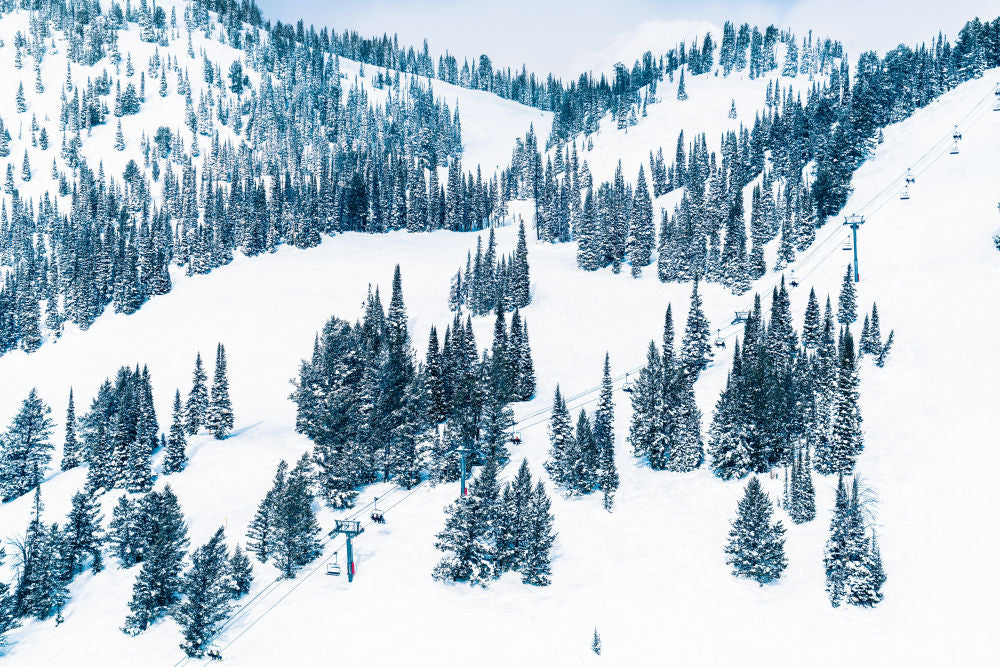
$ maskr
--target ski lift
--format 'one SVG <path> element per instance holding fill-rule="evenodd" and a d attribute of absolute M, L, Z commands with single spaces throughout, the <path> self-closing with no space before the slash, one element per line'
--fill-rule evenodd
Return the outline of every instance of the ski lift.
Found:
<path fill-rule="evenodd" d="M 910 168 L 907 169 L 906 178 L 906 182 L 907 184 L 911 184 L 915 182 L 915 178 L 912 174 L 912 172 Z"/>
<path fill-rule="evenodd" d="M 843 251 L 850 251 L 853 249 L 850 237 L 846 237 L 844 241 L 842 248 Z"/>
<path fill-rule="evenodd" d="M 953 144 L 952 147 L 949 152 L 952 156 L 953 155 L 959 154 L 959 147 L 957 139 Z"/>
<path fill-rule="evenodd" d="M 338 553 L 340 552 L 335 552 L 334 557 L 334 563 L 327 563 L 326 568 L 326 575 L 337 576 L 341 575 L 341 570 L 340 566 L 338 562 Z"/>
<path fill-rule="evenodd" d="M 521 439 L 521 435 L 520 431 L 516 431 L 511 434 L 510 442 L 515 445 L 519 445 L 522 441 Z"/>
<path fill-rule="evenodd" d="M 953 138 L 956 143 L 962 139 L 962 135 L 960 131 L 959 130 L 957 123 L 954 128 L 953 137 Z"/>
<path fill-rule="evenodd" d="M 209 659 L 213 661 L 221 661 L 222 657 L 221 653 L 215 649 L 211 649 L 205 654 Z"/>
<path fill-rule="evenodd" d="M 623 385 L 622 390 L 628 393 L 632 393 L 633 389 L 632 385 L 629 380 L 628 373 L 626 373 Z"/>
<path fill-rule="evenodd" d="M 725 348 L 726 346 L 725 338 L 721 337 L 721 330 L 717 330 L 717 337 L 715 338 L 714 345 L 719 348 Z"/>
<path fill-rule="evenodd" d="M 993 109 L 995 111 L 1000 111 L 1000 84 L 998 84 L 994 93 L 996 97 L 996 102 Z"/>
<path fill-rule="evenodd" d="M 790 272 L 790 276 L 789 283 L 792 288 L 798 287 L 799 282 L 795 275 L 794 268 Z"/>
<path fill-rule="evenodd" d="M 909 186 L 910 185 L 906 184 L 900 194 L 900 199 L 902 200 L 906 200 L 910 199 L 909 191 L 908 190 Z"/>
<path fill-rule="evenodd" d="M 373 501 L 373 505 L 372 512 L 370 517 L 373 522 L 377 524 L 384 524 L 385 522 L 383 511 L 377 508 L 377 502 L 378 498 L 376 496 Z"/>
<path fill-rule="evenodd" d="M 749 317 L 750 311 L 735 311 L 735 315 L 732 324 L 734 325 L 746 322 Z"/>

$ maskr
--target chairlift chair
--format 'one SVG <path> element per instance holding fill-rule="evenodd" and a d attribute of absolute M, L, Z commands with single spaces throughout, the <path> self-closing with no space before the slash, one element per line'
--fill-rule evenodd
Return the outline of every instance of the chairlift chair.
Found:
<path fill-rule="evenodd" d="M 338 562 L 338 552 L 335 552 L 334 557 L 334 562 L 330 563 L 328 562 L 326 566 L 326 575 L 337 576 L 341 575 L 341 570 L 340 566 Z"/>
<path fill-rule="evenodd" d="M 850 251 L 853 249 L 851 241 L 849 237 L 847 238 L 846 238 L 842 246 L 842 250 L 845 251 Z"/>
<path fill-rule="evenodd" d="M 901 192 L 900 195 L 900 199 L 903 200 L 908 200 L 910 197 L 908 190 L 908 183 Z"/>
<path fill-rule="evenodd" d="M 626 372 L 624 382 L 622 387 L 623 391 L 628 393 L 632 393 L 633 389 L 632 385 L 629 380 L 628 374 Z"/>
<path fill-rule="evenodd" d="M 515 445 L 519 445 L 522 441 L 520 431 L 516 431 L 511 435 L 510 442 Z"/>
<path fill-rule="evenodd" d="M 959 129 L 957 124 L 956 123 L 953 133 L 953 139 L 957 142 L 961 140 L 962 139 L 962 135 Z"/>
<path fill-rule="evenodd" d="M 789 284 L 793 289 L 799 285 L 799 281 L 796 277 L 794 269 L 791 269 L 790 274 Z"/>
<path fill-rule="evenodd" d="M 1000 84 L 998 84 L 996 89 L 994 93 L 996 97 L 996 102 L 993 108 L 994 111 L 1000 111 Z"/>
<path fill-rule="evenodd" d="M 721 330 L 717 330 L 717 337 L 715 338 L 714 345 L 719 348 L 726 348 L 726 343 L 725 338 L 721 337 Z"/>
<path fill-rule="evenodd" d="M 907 168 L 906 178 L 906 182 L 907 184 L 911 184 L 915 182 L 915 178 L 912 174 L 911 168 Z"/>

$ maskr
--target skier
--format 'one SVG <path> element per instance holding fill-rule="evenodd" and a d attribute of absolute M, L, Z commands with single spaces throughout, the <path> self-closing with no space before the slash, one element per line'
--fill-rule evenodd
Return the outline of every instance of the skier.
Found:
<path fill-rule="evenodd" d="M 207 656 L 214 661 L 221 661 L 222 659 L 221 653 L 217 649 L 212 649 L 207 652 Z"/>

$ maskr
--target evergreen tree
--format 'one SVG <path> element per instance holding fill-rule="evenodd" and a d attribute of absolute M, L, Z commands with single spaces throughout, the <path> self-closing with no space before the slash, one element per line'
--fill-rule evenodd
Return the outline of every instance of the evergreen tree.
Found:
<path fill-rule="evenodd" d="M 802 333 L 802 340 L 804 345 L 811 350 L 817 348 L 820 342 L 821 330 L 820 312 L 817 299 L 815 294 L 815 290 L 811 287 L 806 310 Z"/>
<path fill-rule="evenodd" d="M 829 461 L 824 461 L 824 471 L 849 474 L 853 471 L 856 459 L 863 447 L 863 434 L 861 428 L 861 417 L 859 404 L 857 367 L 854 352 L 853 338 L 849 330 L 845 330 L 842 335 L 833 404 L 830 456 Z"/>
<path fill-rule="evenodd" d="M 437 535 L 436 548 L 444 553 L 442 560 L 435 566 L 432 575 L 435 580 L 467 583 L 484 587 L 495 577 L 494 560 L 494 547 L 489 540 L 491 531 L 487 519 L 490 510 L 474 486 L 472 493 L 458 499 L 446 508 L 446 520 L 444 530 Z"/>
<path fill-rule="evenodd" d="M 857 320 L 856 290 L 853 278 L 851 265 L 848 264 L 842 285 L 838 303 L 838 321 L 841 325 L 848 326 Z"/>
<path fill-rule="evenodd" d="M 5 435 L 0 441 L 0 496 L 5 502 L 21 495 L 41 483 L 44 472 L 51 458 L 52 445 L 49 440 L 54 425 L 49 417 L 51 410 L 39 397 L 36 389 L 32 388 L 11 423 Z"/>
<path fill-rule="evenodd" d="M 199 352 L 196 357 L 192 387 L 187 399 L 185 417 L 185 427 L 189 435 L 195 435 L 205 423 L 209 399 L 206 384 L 206 376 Z"/>
<path fill-rule="evenodd" d="M 237 599 L 248 593 L 251 587 L 253 580 L 253 570 L 251 562 L 249 558 L 244 552 L 239 545 L 237 545 L 229 561 L 232 584 L 231 595 L 233 599 Z"/>
<path fill-rule="evenodd" d="M 201 658 L 218 627 L 230 613 L 233 585 L 224 540 L 224 530 L 221 526 L 208 542 L 194 550 L 191 555 L 191 566 L 184 574 L 180 588 L 183 599 L 173 608 L 172 615 L 181 628 L 184 640 L 180 646 L 189 657 Z"/>
<path fill-rule="evenodd" d="M 612 379 L 610 373 L 610 356 L 606 352 L 599 403 L 594 421 L 593 436 L 599 452 L 599 476 L 598 483 L 603 492 L 603 506 L 608 512 L 612 509 L 614 496 L 619 484 L 619 479 L 615 462 L 615 440 L 613 423 L 614 415 L 613 388 Z"/>
<path fill-rule="evenodd" d="M 321 531 L 312 508 L 313 496 L 310 487 L 311 464 L 307 454 L 304 454 L 290 474 L 278 500 L 274 514 L 274 553 L 279 569 L 286 578 L 292 578 L 297 570 L 310 562 L 320 555 L 321 549 L 317 537 Z"/>
<path fill-rule="evenodd" d="M 135 635 L 143 631 L 172 608 L 180 598 L 182 562 L 188 545 L 187 530 L 178 502 L 169 485 L 160 492 L 149 492 L 143 501 L 144 521 L 142 538 L 146 543 L 144 550 L 142 567 L 133 586 L 133 595 L 128 607 L 132 613 L 128 616 L 122 629 L 129 634 Z"/>
<path fill-rule="evenodd" d="M 173 406 L 172 422 L 169 433 L 164 461 L 164 473 L 169 474 L 179 472 L 183 469 L 187 459 L 185 450 L 186 442 L 183 407 L 179 390 L 176 390 Z"/>
<path fill-rule="evenodd" d="M 578 458 L 578 448 L 574 436 L 570 416 L 557 384 L 549 427 L 550 444 L 549 457 L 545 464 L 545 468 L 556 484 L 567 489 L 573 488 L 574 463 Z"/>
<path fill-rule="evenodd" d="M 692 287 L 691 304 L 687 320 L 681 353 L 681 362 L 692 379 L 697 379 L 699 373 L 707 367 L 713 356 L 710 340 L 710 325 L 702 309 L 702 300 L 698 291 L 698 282 L 696 279 Z"/>
<path fill-rule="evenodd" d="M 601 640 L 596 628 L 595 627 L 591 647 L 591 651 L 597 655 L 601 655 Z"/>
<path fill-rule="evenodd" d="M 793 522 L 799 524 L 813 520 L 816 514 L 815 503 L 815 493 L 812 479 L 811 468 L 807 450 L 803 449 L 794 456 L 792 462 L 791 476 L 787 504 L 787 509 Z"/>
<path fill-rule="evenodd" d="M 771 522 L 772 507 L 770 499 L 760 486 L 758 479 L 754 475 L 747 484 L 744 496 L 739 503 L 737 516 L 732 525 L 727 546 L 725 552 L 730 555 L 726 562 L 732 566 L 734 575 L 752 579 L 761 585 L 778 579 L 787 565 L 784 550 L 784 529 L 780 521 Z"/>
<path fill-rule="evenodd" d="M 102 546 L 105 538 L 101 530 L 102 517 L 99 506 L 94 497 L 86 492 L 77 492 L 72 499 L 72 507 L 63 530 L 60 552 L 64 563 L 64 577 L 69 580 L 84 569 L 85 559 L 89 556 L 91 560 L 91 568 L 95 574 L 103 569 Z"/>
<path fill-rule="evenodd" d="M 61 470 L 68 470 L 73 468 L 80 464 L 79 445 L 76 434 L 76 423 L 75 410 L 73 398 L 73 391 L 71 387 L 68 402 L 63 453 L 61 464 Z"/>
<path fill-rule="evenodd" d="M 217 347 L 217 352 L 215 370 L 205 424 L 208 430 L 213 434 L 216 439 L 224 439 L 229 433 L 233 426 L 234 421 L 232 408 L 229 393 L 229 388 L 227 374 L 227 364 L 224 346 L 220 342 Z"/>
<path fill-rule="evenodd" d="M 0 580 L 0 649 L 5 645 L 5 635 L 12 630 L 16 629 L 20 624 L 15 612 L 15 601 L 9 590 L 8 584 Z M 0 547 L 0 567 L 4 566 L 5 551 Z"/>
<path fill-rule="evenodd" d="M 112 519 L 109 525 L 108 538 L 112 548 L 112 552 L 121 567 L 126 568 L 138 563 L 142 556 L 142 543 L 144 536 L 140 535 L 138 510 L 130 500 L 128 494 L 122 494 L 119 499 L 113 511 Z"/>
<path fill-rule="evenodd" d="M 688 99 L 688 95 L 686 91 L 684 75 L 684 69 L 681 69 L 680 77 L 676 96 L 679 101 L 684 101 Z"/>
<path fill-rule="evenodd" d="M 527 541 L 520 570 L 523 583 L 538 586 L 551 584 L 550 551 L 555 539 L 553 529 L 553 517 L 550 511 L 551 504 L 542 482 L 538 481 L 531 499 L 525 536 Z"/>

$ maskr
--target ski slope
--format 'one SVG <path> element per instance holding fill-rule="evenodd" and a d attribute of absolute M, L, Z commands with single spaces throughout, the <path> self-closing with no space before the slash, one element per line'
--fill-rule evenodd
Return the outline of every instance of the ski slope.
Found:
<path fill-rule="evenodd" d="M 788 568 L 778 583 L 764 588 L 729 575 L 722 550 L 743 482 L 721 482 L 706 468 L 687 474 L 655 472 L 633 460 L 625 438 L 630 411 L 624 392 L 616 392 L 617 463 L 622 481 L 613 514 L 602 511 L 599 497 L 553 498 L 557 536 L 549 588 L 525 587 L 510 573 L 485 590 L 434 583 L 429 574 L 439 555 L 432 546 L 456 485 L 401 490 L 385 484 L 368 488 L 358 501 L 360 519 L 376 495 L 389 523 L 370 527 L 355 542 L 358 573 L 354 583 L 323 575 L 323 564 L 343 542 L 333 541 L 313 567 L 274 585 L 275 570 L 255 562 L 255 587 L 216 642 L 228 663 L 239 665 L 311 664 L 394 665 L 403 663 L 552 664 L 980 664 L 988 661 L 999 587 L 992 575 L 998 502 L 990 475 L 1000 462 L 994 435 L 1000 425 L 991 394 L 1000 366 L 994 343 L 1000 320 L 994 304 L 1000 285 L 1000 259 L 989 238 L 998 225 L 996 157 L 1000 152 L 1000 114 L 990 110 L 999 70 L 992 70 L 885 131 L 885 141 L 857 174 L 846 212 L 862 212 L 860 308 L 878 300 L 884 334 L 895 328 L 896 343 L 886 369 L 863 364 L 861 392 L 866 446 L 858 470 L 878 495 L 879 537 L 888 578 L 885 601 L 876 609 L 830 608 L 823 590 L 822 552 L 833 502 L 833 480 L 816 476 L 818 519 L 788 529 Z M 226 344 L 236 427 L 230 439 L 191 438 L 187 470 L 167 478 L 186 514 L 192 546 L 203 543 L 222 524 L 231 544 L 240 541 L 280 459 L 296 459 L 311 443 L 295 433 L 289 381 L 328 316 L 358 317 L 369 283 L 389 289 L 394 264 L 401 264 L 410 331 L 421 355 L 430 324 L 446 325 L 448 280 L 475 242 L 473 234 L 396 232 L 384 235 L 341 234 L 308 251 L 283 246 L 271 256 L 239 259 L 202 277 L 174 276 L 174 289 L 130 316 L 105 314 L 85 333 L 73 330 L 29 356 L 17 351 L 0 358 L 0 424 L 6 424 L 32 385 L 52 407 L 58 445 L 70 385 L 82 415 L 102 380 L 124 364 L 149 364 L 160 427 L 166 427 L 174 387 L 187 391 L 196 351 L 210 361 L 215 342 Z M 575 246 L 528 243 L 535 297 L 526 311 L 538 382 L 537 399 L 515 406 L 524 443 L 512 451 L 511 475 L 523 455 L 540 475 L 548 446 L 546 415 L 556 383 L 571 397 L 598 385 L 604 352 L 609 351 L 616 376 L 642 364 L 649 339 L 660 340 L 664 309 L 672 302 L 677 329 L 682 328 L 691 286 L 659 283 L 650 268 L 637 280 L 605 270 L 589 274 L 575 268 Z M 87 647 L 73 658 L 80 665 L 174 664 L 183 658 L 177 624 L 165 619 L 134 639 L 120 632 L 137 567 L 124 572 L 110 562 L 105 572 L 76 578 L 62 624 L 31 622 L 11 633 L 5 661 L 20 665 L 64 664 L 70 647 Z M 847 261 L 839 219 L 817 233 L 818 245 L 794 267 L 803 285 L 792 293 L 793 313 L 800 324 L 809 285 L 835 296 Z M 435 90 L 460 96 L 463 130 L 481 161 L 501 144 L 492 127 L 526 128 L 503 103 L 435 82 Z M 694 132 L 698 116 L 727 113 L 737 82 L 688 78 L 690 114 L 675 122 Z M 652 116 L 664 104 L 651 106 L 645 142 L 615 134 L 591 168 L 612 160 L 612 144 L 647 161 L 649 148 L 672 149 L 677 130 Z M 42 489 L 47 521 L 62 520 L 86 473 L 78 469 L 49 475 Z M 714 330 L 752 300 L 706 284 L 703 297 Z M 706 428 L 730 361 L 726 351 L 702 377 L 697 393 Z M 0 533 L 12 537 L 28 523 L 30 497 L 0 505 Z M 741 114 L 760 104 L 766 82 L 756 81 L 736 103 Z M 897 198 L 907 166 L 918 175 L 909 202 Z M 479 345 L 490 343 L 492 317 L 475 321 Z M 947 154 L 954 123 L 964 131 L 960 155 Z M 510 252 L 517 229 L 498 228 L 500 251 Z M 754 286 L 766 298 L 778 277 L 772 272 Z M 603 639 L 602 657 L 588 650 L 595 626 Z M 596 391 L 569 402 L 572 410 L 596 398 Z M 323 508 L 319 520 L 329 530 L 335 515 Z M 117 496 L 107 493 L 103 500 L 106 518 Z M 781 481 L 763 480 L 774 498 Z"/>

